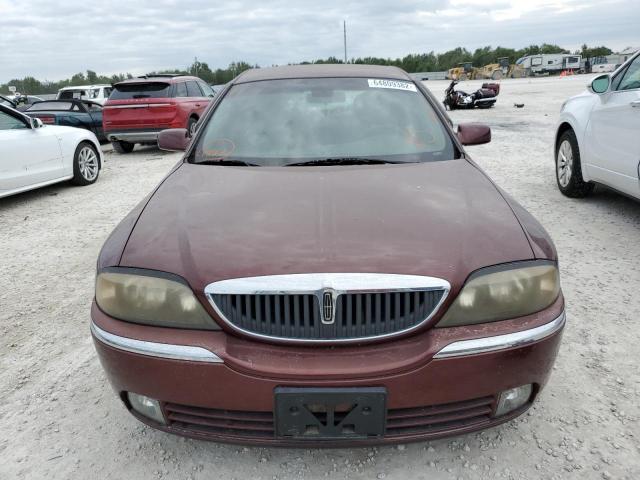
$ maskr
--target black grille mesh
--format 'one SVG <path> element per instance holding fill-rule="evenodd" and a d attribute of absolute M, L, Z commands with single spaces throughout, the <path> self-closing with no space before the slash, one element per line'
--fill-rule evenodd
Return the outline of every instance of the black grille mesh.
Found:
<path fill-rule="evenodd" d="M 370 293 L 345 293 L 338 296 L 335 305 L 335 321 L 329 325 L 321 322 L 319 298 L 312 294 L 270 294 L 246 295 L 214 294 L 211 298 L 227 320 L 240 329 L 256 334 L 287 339 L 312 340 L 345 340 L 386 335 L 411 328 L 420 323 L 432 313 L 444 295 L 444 290 L 431 290 L 427 291 Z"/>
<path fill-rule="evenodd" d="M 422 407 L 387 410 L 386 438 L 409 436 L 411 435 L 422 436 L 472 427 L 484 427 L 490 423 L 495 397 L 490 396 L 463 401 Z M 258 439 L 275 440 L 274 421 L 272 412 L 259 412 L 219 410 L 175 404 L 164 403 L 164 411 L 170 427 L 185 433 L 191 433 L 214 439 L 229 437 L 250 440 Z"/>

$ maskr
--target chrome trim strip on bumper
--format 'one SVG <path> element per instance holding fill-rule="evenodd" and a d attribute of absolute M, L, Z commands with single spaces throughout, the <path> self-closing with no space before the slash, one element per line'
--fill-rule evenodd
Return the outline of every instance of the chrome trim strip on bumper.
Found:
<path fill-rule="evenodd" d="M 471 355 L 495 351 L 510 348 L 523 347 L 543 339 L 557 332 L 562 329 L 566 321 L 566 315 L 564 311 L 554 320 L 548 323 L 535 328 L 518 332 L 503 335 L 460 341 L 449 344 L 440 350 L 433 358 L 437 359 Z"/>
<path fill-rule="evenodd" d="M 168 359 L 210 363 L 223 363 L 223 360 L 212 352 L 202 347 L 159 343 L 143 341 L 120 336 L 107 332 L 98 327 L 95 323 L 91 322 L 91 331 L 97 340 L 114 348 L 142 355 Z"/>
<path fill-rule="evenodd" d="M 145 131 L 136 132 L 108 133 L 106 134 L 108 141 L 118 141 L 118 140 L 134 142 L 156 142 L 159 134 L 161 130 L 152 131 L 151 132 Z"/>
<path fill-rule="evenodd" d="M 283 341 L 290 343 L 322 344 L 327 343 L 355 343 L 392 337 L 412 331 L 422 326 L 436 314 L 447 298 L 451 288 L 450 283 L 443 279 L 428 276 L 372 273 L 310 273 L 308 274 L 291 274 L 236 278 L 211 283 L 205 287 L 204 292 L 217 315 L 231 328 L 246 335 L 256 338 Z M 318 297 L 319 306 L 322 310 L 324 292 L 332 294 L 334 306 L 338 295 L 345 294 L 427 291 L 430 290 L 443 290 L 442 298 L 427 317 L 412 327 L 390 333 L 372 336 L 343 339 L 305 339 L 274 336 L 253 332 L 237 326 L 229 320 L 214 301 L 213 295 L 312 294 Z M 321 310 L 320 318 L 324 317 Z"/>
<path fill-rule="evenodd" d="M 154 107 L 162 107 L 171 106 L 174 104 L 168 103 L 148 103 L 144 104 L 137 104 L 115 105 L 108 105 L 103 107 L 103 109 L 136 109 Z"/>

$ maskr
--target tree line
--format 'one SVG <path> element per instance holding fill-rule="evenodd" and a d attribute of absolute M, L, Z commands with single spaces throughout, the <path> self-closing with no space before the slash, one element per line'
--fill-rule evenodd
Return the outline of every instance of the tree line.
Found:
<path fill-rule="evenodd" d="M 612 50 L 604 46 L 590 48 L 586 44 L 573 53 L 557 45 L 544 43 L 540 45 L 533 45 L 520 49 L 486 46 L 471 52 L 465 48 L 459 47 L 443 53 L 432 52 L 416 54 L 409 54 L 401 58 L 364 57 L 351 59 L 348 63 L 397 66 L 410 73 L 448 70 L 462 62 L 472 62 L 474 66 L 480 67 L 487 64 L 496 63 L 498 58 L 508 57 L 511 63 L 526 55 L 565 53 L 581 54 L 584 59 L 610 55 Z M 0 93 L 8 91 L 8 85 L 15 86 L 21 94 L 40 94 L 55 93 L 62 87 L 86 84 L 112 84 L 133 77 L 130 73 L 118 74 L 109 76 L 99 75 L 94 71 L 88 69 L 85 73 L 77 73 L 68 79 L 57 81 L 41 81 L 30 76 L 19 79 L 13 79 L 0 86 Z M 226 68 L 211 69 L 207 63 L 195 60 L 187 69 L 166 70 L 148 73 L 169 73 L 195 75 L 212 85 L 227 83 L 245 70 L 259 67 L 242 61 L 232 63 Z M 330 57 L 325 59 L 301 62 L 301 64 L 345 63 L 342 59 Z"/>

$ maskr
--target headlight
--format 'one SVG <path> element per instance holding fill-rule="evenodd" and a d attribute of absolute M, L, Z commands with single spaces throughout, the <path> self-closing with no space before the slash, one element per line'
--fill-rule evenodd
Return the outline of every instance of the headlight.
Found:
<path fill-rule="evenodd" d="M 436 327 L 447 327 L 491 322 L 528 315 L 540 311 L 552 304 L 558 296 L 560 291 L 559 273 L 556 266 L 548 262 L 541 263 L 532 262 L 525 266 L 518 264 L 506 265 L 502 267 L 484 269 L 471 276 L 456 299 Z"/>
<path fill-rule="evenodd" d="M 155 326 L 218 330 L 218 326 L 206 312 L 190 288 L 178 276 L 152 276 L 140 271 L 126 272 L 106 271 L 98 274 L 96 282 L 96 301 L 101 310 L 113 317 L 127 321 Z"/>

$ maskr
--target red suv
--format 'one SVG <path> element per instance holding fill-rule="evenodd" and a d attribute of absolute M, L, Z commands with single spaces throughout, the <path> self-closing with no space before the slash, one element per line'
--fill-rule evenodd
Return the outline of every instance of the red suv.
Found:
<path fill-rule="evenodd" d="M 116 84 L 103 110 L 103 127 L 106 136 L 118 153 L 127 153 L 132 151 L 136 143 L 145 144 L 156 144 L 159 131 L 170 128 L 187 128 L 190 133 L 194 132 L 198 120 L 215 94 L 209 85 L 197 77 L 178 75 L 153 75 L 126 80 Z"/>

